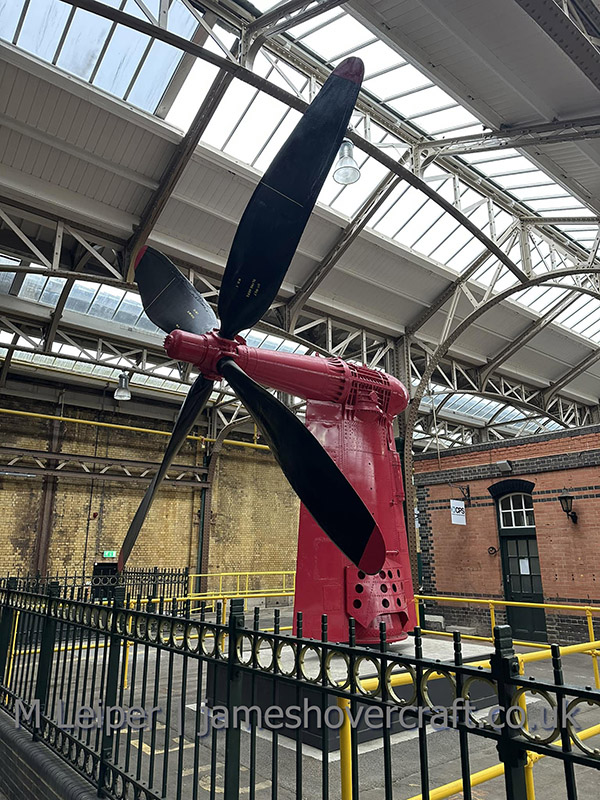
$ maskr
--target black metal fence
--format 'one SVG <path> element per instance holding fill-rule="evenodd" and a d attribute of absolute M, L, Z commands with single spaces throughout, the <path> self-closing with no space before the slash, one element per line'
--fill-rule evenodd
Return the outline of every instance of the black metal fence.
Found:
<path fill-rule="evenodd" d="M 578 768 L 592 768 L 597 782 L 600 751 L 588 743 L 600 730 L 600 725 L 579 731 L 575 711 L 600 707 L 600 691 L 565 685 L 559 648 L 553 645 L 550 679 L 521 676 L 507 625 L 495 628 L 495 647 L 488 664 L 464 662 L 460 634 L 455 634 L 453 657 L 445 661 L 424 658 L 420 631 L 401 653 L 389 648 L 382 625 L 379 649 L 356 646 L 351 620 L 348 645 L 327 642 L 327 619 L 322 620 L 322 641 L 302 637 L 302 615 L 297 615 L 295 635 L 282 632 L 279 609 L 266 631 L 257 608 L 247 628 L 241 601 L 233 601 L 228 625 L 219 624 L 220 612 L 191 616 L 189 604 L 128 602 L 123 587 L 118 587 L 110 604 L 66 598 L 57 583 L 50 583 L 44 593 L 21 590 L 13 579 L 0 589 L 0 707 L 95 786 L 103 797 L 143 800 L 224 799 L 358 798 L 362 795 L 405 799 L 419 791 L 427 799 L 433 788 L 432 765 L 439 765 L 438 741 L 432 732 L 446 709 L 443 735 L 451 738 L 464 798 L 471 800 L 471 755 L 492 742 L 498 750 L 494 762 L 504 774 L 503 798 L 526 800 L 531 760 L 541 757 L 560 767 L 559 780 L 570 800 L 577 797 Z M 529 708 L 529 729 L 525 728 L 518 708 L 525 694 L 541 699 L 556 712 L 549 725 L 534 732 L 532 722 L 539 710 Z M 412 762 L 410 779 L 405 778 L 407 759 Z M 466 702 L 478 697 L 476 712 Z"/>
<path fill-rule="evenodd" d="M 104 568 L 96 570 L 90 575 L 82 573 L 49 573 L 42 575 L 25 573 L 0 577 L 0 588 L 6 588 L 9 584 L 22 591 L 37 593 L 46 593 L 51 583 L 59 584 L 62 595 L 80 599 L 108 597 L 116 586 L 124 586 L 127 594 L 145 599 L 156 599 L 162 597 L 186 597 L 189 593 L 189 568 L 128 568 L 119 576 L 114 562 L 101 562 L 98 566 Z"/>

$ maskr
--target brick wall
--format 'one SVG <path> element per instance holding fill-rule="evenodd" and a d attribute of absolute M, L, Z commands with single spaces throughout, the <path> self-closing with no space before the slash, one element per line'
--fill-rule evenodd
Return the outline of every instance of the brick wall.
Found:
<path fill-rule="evenodd" d="M 298 532 L 299 501 L 273 458 L 268 452 L 225 445 L 220 455 L 214 477 L 207 564 L 209 572 L 228 571 L 233 563 L 238 571 L 275 570 L 295 570 Z"/>
<path fill-rule="evenodd" d="M 0 710 L 0 790 L 8 800 L 72 800 L 94 800 L 98 795 L 91 786 L 71 768 L 64 764 L 58 755 L 54 754 L 42 742 L 33 742 L 30 733 L 15 728 L 14 720 Z"/>
<path fill-rule="evenodd" d="M 269 452 L 227 447 L 219 457 L 212 505 L 213 520 L 204 536 L 212 570 L 234 570 L 295 569 L 298 503 Z M 118 550 L 144 492 L 146 484 L 57 478 L 52 502 L 48 570 L 80 574 L 84 565 L 87 573 L 103 550 Z M 163 455 L 167 437 L 130 431 L 0 414 L 0 444 L 49 452 L 54 434 L 58 452 L 159 463 Z M 163 484 L 129 560 L 131 566 L 187 567 L 196 572 L 201 490 Z M 42 514 L 43 478 L 0 475 L 0 573 L 32 570 L 37 536 Z M 137 418 L 111 411 L 102 413 L 65 406 L 60 415 L 168 431 L 173 427 L 167 422 Z M 203 465 L 201 442 L 187 440 L 177 457 L 177 464 Z M 31 403 L 3 398 L 4 406 L 37 413 L 56 414 L 58 409 L 51 404 Z"/>
<path fill-rule="evenodd" d="M 503 599 L 501 554 L 490 555 L 487 548 L 500 546 L 495 502 L 488 487 L 508 478 L 531 481 L 544 597 L 546 602 L 569 603 L 600 603 L 600 537 L 598 529 L 600 514 L 600 425 L 497 443 L 488 443 L 439 453 L 417 454 L 415 461 L 415 481 L 417 488 L 423 568 L 423 593 L 460 595 Z M 564 640 L 581 640 L 581 633 L 585 631 L 585 620 L 580 615 L 556 613 L 547 616 L 548 633 Z M 462 498 L 460 490 L 449 483 L 461 484 L 470 488 L 471 506 L 466 509 L 466 526 L 451 525 L 449 500 Z M 565 486 L 574 494 L 573 508 L 578 514 L 578 524 L 573 524 L 561 509 L 558 497 Z M 498 461 L 509 461 L 512 468 L 509 474 L 501 473 Z M 458 620 L 460 612 L 448 607 L 444 615 Z M 485 620 L 473 612 L 472 619 L 482 628 Z"/>

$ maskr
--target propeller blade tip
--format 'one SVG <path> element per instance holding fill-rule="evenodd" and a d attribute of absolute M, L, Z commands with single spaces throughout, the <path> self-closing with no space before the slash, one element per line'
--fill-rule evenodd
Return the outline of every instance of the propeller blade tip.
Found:
<path fill-rule="evenodd" d="M 134 265 L 134 270 L 137 269 L 139 263 L 148 249 L 146 245 L 139 250 L 139 251 L 136 257 Z"/>
<path fill-rule="evenodd" d="M 386 547 L 384 539 L 378 527 L 375 527 L 372 532 L 357 566 L 361 570 L 371 575 L 375 574 L 381 570 L 384 564 L 386 556 Z"/>
<path fill-rule="evenodd" d="M 118 572 L 121 574 L 124 568 L 124 557 L 123 552 L 122 550 L 119 554 L 118 559 Z"/>
<path fill-rule="evenodd" d="M 340 77 L 360 85 L 362 82 L 364 74 L 364 63 L 359 57 L 349 57 L 340 63 L 334 70 L 332 74 Z"/>

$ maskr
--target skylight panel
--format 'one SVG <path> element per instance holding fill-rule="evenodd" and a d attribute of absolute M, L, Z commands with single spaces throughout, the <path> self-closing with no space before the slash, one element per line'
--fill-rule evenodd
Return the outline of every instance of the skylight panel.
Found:
<path fill-rule="evenodd" d="M 588 318 L 581 321 L 580 325 L 575 328 L 576 331 L 588 337 L 591 336 L 600 329 L 600 303 L 596 300 L 591 300 L 592 307 Z"/>
<path fill-rule="evenodd" d="M 421 250 L 428 256 L 445 240 L 451 235 L 453 231 L 457 228 L 458 224 L 455 219 L 448 214 L 444 213 L 428 234 L 426 242 L 422 242 Z"/>
<path fill-rule="evenodd" d="M 255 160 L 252 165 L 264 173 L 277 153 L 286 140 L 301 117 L 300 113 L 294 110 L 289 110 L 273 132 L 263 143 Z"/>
<path fill-rule="evenodd" d="M 74 284 L 65 305 L 66 310 L 77 311 L 83 313 L 87 313 L 90 306 L 99 288 L 98 284 L 81 280 L 77 280 Z"/>
<path fill-rule="evenodd" d="M 117 26 L 96 69 L 96 73 L 93 80 L 93 84 L 119 97 L 124 96 L 133 79 L 150 40 L 147 36 L 124 26 Z"/>
<path fill-rule="evenodd" d="M 278 350 L 283 341 L 281 338 L 273 335 L 268 335 L 265 339 L 261 346 L 263 349 L 270 350 Z"/>
<path fill-rule="evenodd" d="M 257 93 L 237 124 L 235 129 L 224 143 L 222 150 L 248 163 L 253 163 L 263 149 L 265 142 L 274 134 L 286 111 L 286 107 L 278 101 L 261 93 Z"/>
<path fill-rule="evenodd" d="M 534 286 L 525 292 L 519 295 L 519 302 L 536 312 L 541 314 L 548 310 L 565 297 L 568 290 L 554 287 Z"/>
<path fill-rule="evenodd" d="M 124 291 L 116 287 L 102 285 L 89 309 L 88 314 L 106 319 L 112 319 L 115 312 L 125 293 Z"/>
<path fill-rule="evenodd" d="M 405 60 L 388 46 L 380 41 L 376 41 L 362 48 L 359 54 L 365 65 L 365 79 L 369 81 L 369 77 L 385 70 L 405 64 Z"/>
<path fill-rule="evenodd" d="M 210 122 L 202 138 L 204 142 L 221 149 L 229 137 L 233 129 L 240 119 L 241 114 L 252 101 L 256 92 L 254 88 L 238 80 L 234 79 L 225 94 Z"/>
<path fill-rule="evenodd" d="M 300 41 L 312 32 L 322 27 L 335 19 L 345 16 L 345 12 L 338 7 L 334 7 L 321 13 L 315 18 L 307 20 L 289 29 L 288 33 L 297 40 Z"/>
<path fill-rule="evenodd" d="M 136 323 L 142 311 L 142 306 L 141 301 L 138 295 L 132 292 L 127 292 L 123 298 L 113 318 L 113 321 L 132 326 Z"/>
<path fill-rule="evenodd" d="M 363 44 L 373 39 L 373 34 L 347 14 L 342 17 L 338 18 L 311 34 L 303 38 L 303 44 L 329 61 L 340 53 L 340 43 L 346 51 L 351 52 Z"/>
<path fill-rule="evenodd" d="M 288 106 L 256 90 L 242 93 L 247 99 L 245 105 L 237 107 L 231 119 L 232 123 L 229 132 L 220 146 L 222 150 L 248 163 L 254 163 L 264 152 L 270 141 L 275 135 L 280 124 L 290 115 L 292 121 L 300 115 L 291 115 Z M 269 78 L 289 91 L 290 87 L 286 79 L 300 91 L 308 86 L 308 80 L 299 81 L 292 70 L 284 72 L 285 77 L 278 72 L 279 65 L 276 61 L 272 63 L 263 56 L 258 56 L 257 63 L 259 74 Z M 284 130 L 291 130 L 292 126 L 288 123 Z M 207 137 L 215 133 L 207 131 Z M 228 100 L 231 102 L 232 98 L 225 98 L 224 102 Z"/>
<path fill-rule="evenodd" d="M 387 98 L 394 97 L 400 93 L 413 89 L 424 83 L 425 81 L 423 74 L 410 64 L 404 62 L 394 69 L 384 72 L 376 77 L 366 79 L 363 83 L 363 87 L 382 99 Z"/>
<path fill-rule="evenodd" d="M 38 274 L 28 274 L 24 280 L 18 295 L 22 299 L 34 301 L 38 301 L 47 280 L 46 276 Z"/>
<path fill-rule="evenodd" d="M 163 42 L 155 40 L 150 46 L 150 51 L 139 72 L 132 88 L 126 94 L 124 99 L 145 110 L 152 111 L 156 108 L 165 90 L 176 67 L 181 59 L 181 51 Z"/>
<path fill-rule="evenodd" d="M 187 131 L 197 111 L 207 95 L 213 82 L 219 71 L 218 67 L 198 59 L 194 63 L 190 72 L 178 93 L 166 117 L 166 121 L 182 130 Z M 231 48 L 236 37 L 217 24 L 213 27 L 216 34 L 222 43 Z M 210 36 L 202 46 L 207 50 L 222 56 L 223 52 L 217 43 Z M 224 104 L 224 99 L 220 105 Z"/>
<path fill-rule="evenodd" d="M 41 294 L 39 300 L 40 303 L 53 307 L 55 307 L 66 282 L 65 278 L 49 277 Z"/>
<path fill-rule="evenodd" d="M 0 0 L 0 38 L 8 41 L 12 41 L 15 35 L 23 9 L 25 0 Z"/>
<path fill-rule="evenodd" d="M 16 273 L 14 272 L 0 272 L 0 294 L 8 294 L 13 283 Z"/>
<path fill-rule="evenodd" d="M 576 313 L 570 316 L 567 320 L 567 326 L 576 332 L 580 332 L 591 325 L 597 319 L 599 304 L 597 300 L 584 294 L 584 301 Z"/>
<path fill-rule="evenodd" d="M 60 51 L 57 62 L 58 66 L 85 80 L 89 79 L 111 28 L 111 22 L 92 13 L 81 9 L 76 9 Z M 113 0 L 109 5 L 115 6 L 118 4 Z"/>
<path fill-rule="evenodd" d="M 472 238 L 471 240 L 466 242 L 464 246 L 456 251 L 445 263 L 454 270 L 461 272 L 474 260 L 482 253 L 481 244 L 478 240 Z"/>
<path fill-rule="evenodd" d="M 444 91 L 430 82 L 424 83 L 422 82 L 408 92 L 403 85 L 401 89 L 401 95 L 388 100 L 387 103 L 405 117 L 409 119 L 414 117 L 419 114 L 428 113 L 433 109 L 437 109 L 450 102 L 453 102 Z"/>
<path fill-rule="evenodd" d="M 435 248 L 429 255 L 442 263 L 444 263 L 458 253 L 461 247 L 471 238 L 471 234 L 460 224 L 454 232 Z"/>
<path fill-rule="evenodd" d="M 452 108 L 445 108 L 440 110 L 432 109 L 425 115 L 422 111 L 419 115 L 412 115 L 413 119 L 419 118 L 419 126 L 433 135 L 439 130 L 456 128 L 457 126 L 478 125 L 482 124 L 469 112 L 455 103 Z"/>
<path fill-rule="evenodd" d="M 395 234 L 402 223 L 414 210 L 417 205 L 423 204 L 423 194 L 411 186 L 402 186 L 394 200 L 389 206 L 388 210 L 373 227 L 380 233 L 391 238 Z"/>
<path fill-rule="evenodd" d="M 18 38 L 19 46 L 28 51 L 47 61 L 52 61 L 71 10 L 69 6 L 57 0 L 30 0 L 26 15 Z"/>

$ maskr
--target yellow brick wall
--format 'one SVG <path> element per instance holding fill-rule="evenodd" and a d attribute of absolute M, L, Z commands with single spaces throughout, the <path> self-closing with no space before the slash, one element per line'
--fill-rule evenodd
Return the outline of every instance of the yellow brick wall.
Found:
<path fill-rule="evenodd" d="M 262 451 L 226 445 L 220 455 L 214 476 L 214 486 L 210 512 L 208 560 L 208 572 L 228 571 L 228 565 L 237 564 L 237 571 L 274 571 L 295 569 L 298 528 L 299 502 L 270 453 Z"/>
<path fill-rule="evenodd" d="M 295 568 L 298 515 L 298 501 L 269 452 L 227 446 L 218 457 L 209 525 L 204 536 L 210 571 L 265 570 L 287 570 Z M 118 550 L 145 489 L 145 484 L 71 479 L 58 477 L 53 508 L 48 565 L 49 572 L 81 572 L 84 566 L 87 573 L 103 550 Z M 163 485 L 154 503 L 129 562 L 130 566 L 187 567 L 196 572 L 201 490 Z M 31 570 L 41 510 L 42 478 L 23 478 L 0 476 L 0 573 Z M 59 451 L 63 453 L 159 462 L 168 439 L 160 436 L 64 422 L 60 424 Z M 48 451 L 54 422 L 7 415 L 0 413 L 0 445 Z M 96 412 L 64 406 L 61 415 L 169 431 L 170 423 L 107 412 Z M 200 443 L 187 440 L 176 460 L 179 464 L 202 465 L 203 455 Z M 58 413 L 54 405 L 2 398 L 3 407 L 52 414 Z"/>

